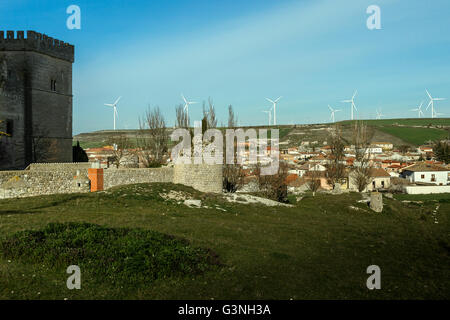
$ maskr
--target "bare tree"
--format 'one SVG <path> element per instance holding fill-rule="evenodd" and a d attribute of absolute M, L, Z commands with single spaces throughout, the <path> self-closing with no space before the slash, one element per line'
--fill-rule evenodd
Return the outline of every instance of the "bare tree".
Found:
<path fill-rule="evenodd" d="M 228 128 L 232 129 L 233 128 L 237 127 L 237 118 L 234 113 L 232 106 L 233 105 L 229 105 L 228 110 Z"/>
<path fill-rule="evenodd" d="M 344 141 L 342 137 L 342 129 L 337 123 L 328 138 L 329 144 L 331 148 L 331 163 L 328 164 L 327 169 L 327 176 L 334 188 L 336 182 L 340 182 L 345 176 L 345 167 L 342 162 L 345 156 L 344 151 L 345 146 Z"/>
<path fill-rule="evenodd" d="M 233 193 L 237 191 L 243 185 L 244 181 L 245 174 L 244 170 L 241 165 L 237 164 L 224 164 L 223 167 L 223 189 L 227 192 Z"/>
<path fill-rule="evenodd" d="M 204 101 L 203 106 L 203 117 L 206 119 L 208 128 L 216 128 L 217 126 L 217 120 L 215 112 L 215 109 L 211 97 L 209 97 L 208 100 L 208 108 L 206 108 L 205 103 Z"/>
<path fill-rule="evenodd" d="M 164 161 L 164 157 L 168 150 L 168 134 L 164 118 L 158 106 L 153 109 L 149 107 L 145 114 L 143 120 L 139 119 L 140 128 L 137 139 L 138 153 L 143 162 L 145 167 L 153 167 L 162 165 Z"/>
<path fill-rule="evenodd" d="M 316 170 L 309 170 L 305 175 L 306 180 L 307 178 L 307 185 L 310 191 L 311 190 L 313 194 L 313 196 L 314 196 L 321 186 L 321 178 L 322 174 L 320 171 Z"/>
<path fill-rule="evenodd" d="M 257 178 L 259 189 L 263 194 L 266 197 L 273 200 L 281 202 L 287 202 L 287 184 L 286 180 L 288 175 L 288 165 L 284 162 L 280 162 L 278 170 L 276 174 L 272 175 L 261 175 L 261 168 L 259 164 L 257 165 L 255 170 L 255 174 Z"/>
<path fill-rule="evenodd" d="M 356 120 L 353 130 L 352 134 L 353 143 L 355 147 L 355 158 L 354 169 L 352 174 L 352 178 L 359 192 L 362 192 L 367 186 L 371 180 L 371 169 L 372 165 L 370 147 L 370 143 L 373 136 L 373 130 L 367 127 L 367 125 Z"/>
<path fill-rule="evenodd" d="M 184 109 L 184 106 L 181 104 L 176 107 L 176 127 L 181 128 L 187 128 L 188 126 L 188 122 L 187 113 Z"/>
<path fill-rule="evenodd" d="M 128 152 L 128 149 L 132 147 L 132 143 L 131 142 L 125 134 L 121 133 L 112 137 L 107 140 L 109 144 L 113 146 L 113 157 L 112 162 L 118 169 L 121 164 L 121 162 L 124 157 Z"/>

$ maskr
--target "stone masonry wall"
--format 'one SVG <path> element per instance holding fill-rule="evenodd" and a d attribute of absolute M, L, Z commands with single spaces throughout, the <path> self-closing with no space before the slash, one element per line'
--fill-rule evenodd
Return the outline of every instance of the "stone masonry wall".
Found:
<path fill-rule="evenodd" d="M 115 186 L 140 183 L 165 182 L 173 182 L 173 168 L 144 168 L 110 169 L 112 168 L 104 170 L 104 188 L 108 189 Z"/>
<path fill-rule="evenodd" d="M 190 186 L 200 191 L 204 192 L 221 193 L 223 188 L 223 176 L 222 165 L 190 164 L 176 164 L 174 167 L 174 183 L 178 183 Z"/>
<path fill-rule="evenodd" d="M 54 194 L 79 192 L 74 189 L 74 179 L 79 169 L 81 176 L 87 176 L 88 172 L 88 165 L 84 163 L 60 164 L 34 164 L 29 166 L 28 170 L 12 171 L 0 171 L 0 199 Z M 154 168 L 133 168 L 115 169 L 111 168 L 104 170 L 104 186 L 105 190 L 116 186 L 140 183 L 167 182 L 180 183 L 194 188 L 200 191 L 205 192 L 222 193 L 222 165 L 202 165 L 175 165 L 174 167 Z"/>

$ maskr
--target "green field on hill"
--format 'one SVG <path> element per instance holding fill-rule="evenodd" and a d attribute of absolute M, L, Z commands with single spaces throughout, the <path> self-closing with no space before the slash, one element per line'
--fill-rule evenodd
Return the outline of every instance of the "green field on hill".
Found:
<path fill-rule="evenodd" d="M 124 186 L 97 193 L 57 195 L 17 199 L 0 200 L 0 241 L 5 249 L 0 252 L 0 299 L 305 299 L 448 299 L 450 292 L 450 194 L 432 195 L 421 198 L 421 202 L 404 202 L 400 200 L 416 200 L 415 196 L 402 195 L 399 199 L 384 199 L 385 205 L 382 213 L 371 212 L 366 204 L 356 202 L 362 198 L 358 193 L 337 195 L 317 194 L 314 198 L 309 194 L 291 207 L 267 207 L 262 205 L 229 203 L 220 195 L 205 194 L 181 185 L 156 183 Z M 64 269 L 68 264 L 81 265 L 81 290 L 69 290 L 66 286 L 67 274 Z M 377 264 L 381 269 L 381 290 L 368 290 L 366 268 Z M 165 200 L 170 190 L 202 201 L 203 208 L 189 208 L 175 200 Z M 176 261 L 180 262 L 179 269 L 168 267 Z"/>
<path fill-rule="evenodd" d="M 394 126 L 378 126 L 377 129 L 396 137 L 400 138 L 404 141 L 410 144 L 418 146 L 424 144 L 428 141 L 433 141 L 447 139 L 448 137 L 448 131 L 443 130 L 439 129 L 429 128 L 400 127 Z"/>
<path fill-rule="evenodd" d="M 450 118 L 414 118 L 410 119 L 391 119 L 369 120 L 360 120 L 375 128 L 375 133 L 374 140 L 379 141 L 387 141 L 391 142 L 396 146 L 403 144 L 408 144 L 416 146 L 423 144 L 427 141 L 434 141 L 440 139 L 447 139 L 449 135 L 450 122 Z M 326 124 L 298 125 L 263 126 L 245 127 L 243 129 L 253 128 L 257 130 L 264 128 L 271 129 L 276 128 L 280 129 L 279 134 L 280 142 L 289 141 L 288 146 L 298 146 L 302 140 L 307 140 L 312 141 L 317 140 L 321 142 L 327 140 L 327 130 L 317 131 L 317 128 L 324 128 L 333 126 L 335 124 L 330 123 Z M 113 135 L 119 133 L 125 133 L 133 142 L 136 137 L 136 130 L 118 130 L 117 132 L 109 131 L 100 131 L 89 133 L 85 133 L 74 136 L 74 146 L 78 140 L 83 149 L 104 146 Z M 346 135 L 351 136 L 351 124 L 355 122 L 349 120 L 337 122 L 348 131 Z M 297 132 L 304 132 L 305 134 L 299 136 Z M 268 138 L 270 138 L 270 130 L 268 132 Z M 224 131 L 225 128 L 218 128 Z"/>

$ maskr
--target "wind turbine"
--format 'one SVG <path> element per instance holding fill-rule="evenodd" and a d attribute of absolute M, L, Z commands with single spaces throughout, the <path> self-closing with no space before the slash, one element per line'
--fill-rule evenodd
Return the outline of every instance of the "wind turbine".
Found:
<path fill-rule="evenodd" d="M 272 108 L 269 110 L 265 110 L 261 111 L 268 114 L 269 123 L 268 121 L 268 123 L 269 127 L 271 124 L 271 120 Z"/>
<path fill-rule="evenodd" d="M 422 110 L 421 109 L 422 106 L 424 101 L 422 101 L 418 107 L 414 109 L 410 109 L 409 111 L 418 111 L 418 116 L 419 118 L 424 115 Z"/>
<path fill-rule="evenodd" d="M 278 101 L 283 97 L 281 96 L 279 97 L 275 100 L 274 101 L 268 98 L 265 99 L 267 100 L 273 104 L 274 114 L 274 125 L 276 125 L 276 105 Z"/>
<path fill-rule="evenodd" d="M 190 104 L 194 104 L 198 102 L 191 102 L 187 101 L 187 100 L 183 94 L 181 94 L 182 97 L 185 103 L 184 108 L 184 109 L 186 112 L 187 117 L 186 118 L 188 128 L 189 126 L 189 106 Z"/>
<path fill-rule="evenodd" d="M 377 115 L 376 118 L 377 120 L 381 119 L 384 115 L 381 113 L 381 109 L 380 111 L 378 110 L 376 110 Z"/>
<path fill-rule="evenodd" d="M 114 130 L 116 130 L 116 115 L 118 118 L 117 105 L 121 98 L 122 97 L 120 97 L 112 104 L 103 104 L 106 106 L 113 107 L 113 111 L 114 125 Z"/>
<path fill-rule="evenodd" d="M 329 108 L 331 112 L 331 117 L 329 118 L 331 118 L 334 123 L 335 121 L 335 112 L 339 112 L 342 110 L 337 110 L 333 109 L 329 104 L 328 107 Z"/>
<path fill-rule="evenodd" d="M 344 100 L 340 102 L 352 103 L 351 104 L 351 120 L 355 119 L 354 118 L 354 115 L 353 110 L 357 111 L 356 104 L 355 106 L 354 99 L 357 93 L 357 91 L 356 89 L 351 99 L 349 100 Z"/>
<path fill-rule="evenodd" d="M 426 109 L 427 111 L 431 104 L 431 108 L 432 118 L 435 118 L 437 114 L 436 113 L 434 107 L 434 101 L 439 101 L 447 99 L 445 98 L 432 98 L 432 97 L 428 91 L 426 89 L 426 92 L 430 99 L 430 101 Z"/>

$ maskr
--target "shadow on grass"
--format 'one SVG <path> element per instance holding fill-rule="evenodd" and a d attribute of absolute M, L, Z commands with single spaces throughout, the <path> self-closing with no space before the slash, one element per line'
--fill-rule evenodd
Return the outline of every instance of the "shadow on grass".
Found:
<path fill-rule="evenodd" d="M 43 209 L 52 207 L 56 207 L 62 204 L 79 199 L 86 196 L 82 194 L 71 194 L 69 195 L 64 195 L 57 199 L 52 200 L 38 206 L 32 206 L 28 208 L 12 209 L 0 210 L 0 215 L 23 214 L 27 214 L 40 213 L 42 208 Z M 22 198 L 18 201 L 24 201 L 26 204 L 26 198 Z M 53 195 L 49 197 L 54 197 Z M 41 199 L 44 200 L 46 199 Z"/>

